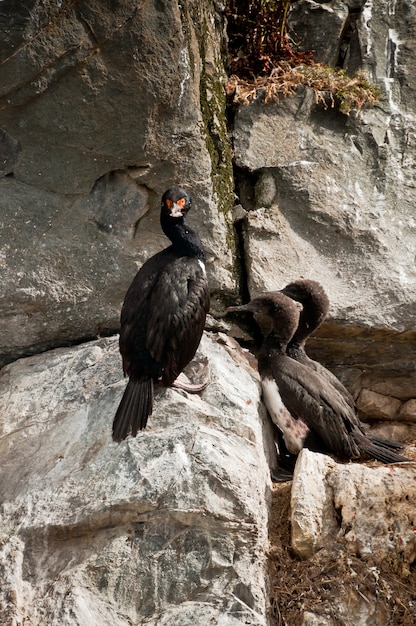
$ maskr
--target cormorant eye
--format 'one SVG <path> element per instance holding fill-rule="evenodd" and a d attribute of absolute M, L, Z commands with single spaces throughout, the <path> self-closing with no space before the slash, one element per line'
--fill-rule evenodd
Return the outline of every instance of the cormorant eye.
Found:
<path fill-rule="evenodd" d="M 186 203 L 186 199 L 184 197 L 182 198 L 181 198 L 175 203 L 181 207 L 184 207 Z"/>

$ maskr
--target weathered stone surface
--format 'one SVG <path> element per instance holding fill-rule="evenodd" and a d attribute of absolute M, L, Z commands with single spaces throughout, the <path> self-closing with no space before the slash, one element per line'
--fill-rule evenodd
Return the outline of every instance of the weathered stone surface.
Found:
<path fill-rule="evenodd" d="M 363 388 L 357 400 L 357 407 L 359 411 L 365 414 L 367 418 L 373 418 L 383 420 L 392 420 L 398 418 L 401 405 L 400 400 L 376 392 Z"/>
<path fill-rule="evenodd" d="M 231 159 L 224 114 L 223 73 L 223 2 L 69 1 L 0 1 L 0 269 L 2 282 L 0 364 L 17 356 L 115 329 L 124 292 L 142 261 L 167 244 L 158 224 L 160 194 L 174 181 L 189 186 L 195 199 L 189 221 L 198 228 L 206 248 L 214 312 L 236 287 L 228 222 L 232 196 Z M 213 623 L 226 626 L 268 623 L 263 551 L 267 543 L 268 445 L 262 440 L 258 382 L 241 352 L 222 335 L 218 344 L 205 337 L 201 349 L 210 356 L 212 383 L 199 398 L 174 390 L 159 390 L 148 430 L 116 447 L 110 438 L 111 419 L 124 387 L 116 340 L 105 340 L 15 363 L 0 372 L 1 529 L 0 534 L 0 622 L 5 624 L 118 626 L 135 623 L 176 626 Z M 358 396 L 361 387 L 399 400 L 410 417 L 416 388 L 414 329 L 415 305 L 414 153 L 415 149 L 415 8 L 411 2 L 390 4 L 333 0 L 325 2 L 300 1 L 291 5 L 293 27 L 305 34 L 320 60 L 339 58 L 350 71 L 363 65 L 385 94 L 380 106 L 349 120 L 334 110 L 322 111 L 309 91 L 266 109 L 257 103 L 238 113 L 235 136 L 236 163 L 240 170 L 242 207 L 236 219 L 245 219 L 245 247 L 250 291 L 279 287 L 303 274 L 323 281 L 332 301 L 331 320 L 310 344 Z M 368 546 L 405 575 L 415 549 L 411 539 L 413 487 L 401 492 L 401 477 L 414 470 L 341 466 L 318 456 L 294 481 L 310 474 L 312 483 L 298 489 L 298 545 L 309 554 L 321 545 L 340 545 L 361 558 L 369 558 Z M 358 592 L 342 613 L 345 625 L 384 626 Z M 370 501 L 376 513 L 363 521 L 370 472 L 387 488 L 386 502 Z M 385 423 L 382 434 L 401 440 L 415 440 L 415 423 Z M 374 539 L 356 531 L 366 530 L 373 516 L 379 525 Z M 308 614 L 304 624 L 324 619 Z M 355 14 L 352 35 L 344 38 Z"/>
<path fill-rule="evenodd" d="M 291 498 L 291 540 L 292 546 L 296 553 L 303 557 L 310 557 L 320 548 L 324 546 L 326 541 L 333 537 L 339 528 L 331 499 L 332 491 L 326 480 L 327 473 L 337 465 L 330 457 L 321 458 L 322 455 L 315 455 L 304 449 L 300 454 L 297 461 L 294 474 Z M 311 506 L 313 501 L 316 506 Z"/>
<path fill-rule="evenodd" d="M 21 146 L 19 141 L 17 141 L 7 133 L 8 132 L 0 128 L 0 178 L 12 172 L 21 155 Z"/>
<path fill-rule="evenodd" d="M 392 419 L 403 420 L 416 423 L 410 412 L 405 419 L 402 412 L 401 405 L 414 398 L 416 386 L 416 372 L 414 355 L 416 348 L 416 336 L 414 331 L 398 332 L 386 329 L 362 328 L 355 326 L 340 327 L 333 323 L 327 323 L 308 341 L 308 352 L 312 357 L 322 362 L 336 374 L 358 400 L 362 389 L 368 390 L 370 394 L 378 394 L 372 397 L 391 398 L 388 402 L 391 409 Z M 377 412 L 377 406 L 367 406 L 359 402 L 359 415 L 361 420 L 372 422 L 385 419 L 382 414 Z M 415 431 L 410 425 L 402 428 L 397 423 L 397 428 L 393 427 L 397 434 L 394 438 L 406 441 L 412 441 Z M 391 430 L 386 423 L 383 427 L 386 436 Z M 396 415 L 392 414 L 398 406 L 399 410 Z"/>
<path fill-rule="evenodd" d="M 340 52 L 340 43 L 344 29 L 347 23 L 349 13 L 347 3 L 342 0 L 331 0 L 323 2 L 317 2 L 313 0 L 301 0 L 291 5 L 288 20 L 288 24 L 291 37 L 298 49 L 303 51 L 312 50 L 316 51 L 314 57 L 317 61 L 335 66 L 339 60 Z"/>
<path fill-rule="evenodd" d="M 380 105 L 348 117 L 331 108 L 325 110 L 317 104 L 312 90 L 298 89 L 297 95 L 265 106 L 260 100 L 238 108 L 233 134 L 236 163 L 239 169 L 239 199 L 247 215 L 238 217 L 242 223 L 248 287 L 251 296 L 262 290 L 279 289 L 295 278 L 309 277 L 322 283 L 329 296 L 331 304 L 329 320 L 309 343 L 309 353 L 334 371 L 357 398 L 362 388 L 405 402 L 415 398 L 416 379 L 414 326 L 416 317 L 416 237 L 413 213 L 414 175 L 413 137 L 416 126 L 416 110 L 412 96 L 416 79 L 413 60 L 415 11 L 405 2 L 400 11 L 393 5 L 387 16 L 381 4 L 337 0 L 321 3 L 305 0 L 291 5 L 290 22 L 304 48 L 314 48 L 318 60 L 341 65 L 351 72 L 362 66 L 382 92 Z M 374 420 L 384 417 L 360 408 L 360 418 Z"/>
<path fill-rule="evenodd" d="M 35 2 L 15 3 L 8 0 L 0 2 L 0 23 L 5 37 L 0 46 L 0 155 L 3 160 L 0 201 L 0 270 L 2 283 L 0 365 L 21 355 L 118 329 L 119 303 L 141 262 L 168 244 L 159 227 L 160 194 L 175 182 L 187 186 L 194 197 L 194 208 L 188 219 L 198 228 L 205 247 L 215 310 L 218 296 L 235 289 L 227 213 L 233 204 L 231 159 L 225 131 L 222 55 L 223 15 L 211 1 L 185 2 L 155 1 L 138 4 L 131 0 L 74 2 Z"/>
<path fill-rule="evenodd" d="M 409 95 L 415 90 L 414 49 L 414 7 L 407 3 L 398 11 L 395 4 L 386 17 L 385 7 L 379 4 L 340 2 L 329 3 L 295 2 L 294 11 L 310 10 L 305 18 L 305 32 L 310 25 L 317 37 L 325 32 L 325 44 L 316 40 L 314 47 L 318 54 L 341 43 L 341 39 L 327 41 L 326 15 L 354 13 L 354 27 L 361 50 L 364 68 L 383 93 L 380 106 L 363 111 L 358 117 L 341 115 L 336 109 L 325 110 L 316 104 L 312 91 L 299 90 L 297 95 L 266 106 L 258 101 L 239 108 L 235 121 L 234 136 L 235 159 L 242 172 L 249 171 L 252 184 L 240 189 L 240 200 L 245 209 L 253 210 L 246 223 L 245 240 L 250 294 L 265 288 L 279 288 L 290 280 L 302 276 L 320 280 L 328 291 L 332 304 L 331 317 L 341 323 L 367 327 L 390 327 L 401 331 L 413 328 L 416 311 L 415 224 L 413 213 L 414 181 L 414 131 L 416 127 L 415 99 Z M 321 27 L 313 26 L 313 21 L 324 15 Z M 266 179 L 268 192 L 263 191 Z"/>
<path fill-rule="evenodd" d="M 412 399 L 402 404 L 399 414 L 400 419 L 406 421 L 410 421 L 416 423 L 416 400 Z"/>
<path fill-rule="evenodd" d="M 416 466 L 414 462 L 389 466 L 372 467 L 354 463 L 346 465 L 338 464 L 330 458 L 304 449 L 298 457 L 293 483 L 291 505 L 292 541 L 293 548 L 301 557 L 308 557 L 321 548 L 333 551 L 344 549 L 350 554 L 377 565 L 388 564 L 392 570 L 407 576 L 416 559 L 416 524 L 414 502 L 416 495 Z"/>
<path fill-rule="evenodd" d="M 416 350 L 416 334 L 414 330 L 403 332 L 398 332 L 387 329 L 367 328 L 351 325 L 342 327 L 333 323 L 326 323 L 308 340 L 308 349 L 310 354 L 326 363 L 343 381 L 353 392 L 354 397 L 358 397 L 360 390 L 364 387 L 381 394 L 398 398 L 402 401 L 406 401 L 414 397 L 416 385 L 416 372 L 414 355 Z"/>
<path fill-rule="evenodd" d="M 111 421 L 124 387 L 116 338 L 106 339 L 70 349 L 61 349 L 19 361 L 3 368 L 0 379 L 1 527 L 0 558 L 0 620 L 1 624 L 120 626 L 135 623 L 170 626 L 213 623 L 234 626 L 241 624 L 266 625 L 265 550 L 267 546 L 267 501 L 270 490 L 269 471 L 263 450 L 262 426 L 259 417 L 259 384 L 241 351 L 230 340 L 204 337 L 200 351 L 209 358 L 211 382 L 200 398 L 174 389 L 157 390 L 154 411 L 146 431 L 117 445 L 111 439 Z M 238 353 L 238 366 L 226 351 Z"/>
<path fill-rule="evenodd" d="M 240 109 L 234 134 L 237 163 L 242 167 L 258 172 L 268 171 L 275 181 L 276 193 L 273 203 L 269 208 L 254 203 L 255 210 L 249 213 L 246 224 L 245 239 L 250 292 L 278 288 L 300 275 L 321 281 L 329 292 L 332 305 L 332 316 L 345 322 L 379 326 L 393 326 L 401 330 L 408 328 L 415 314 L 416 275 L 414 271 L 414 236 L 409 204 L 405 195 L 406 181 L 397 188 L 397 183 L 389 180 L 390 189 L 378 190 L 378 180 L 384 180 L 367 125 L 362 120 L 348 120 L 337 112 L 319 110 L 310 93 L 284 100 L 279 104 L 264 105 L 258 102 Z M 391 208 L 385 208 L 389 192 Z M 354 141 L 359 143 L 362 154 L 355 146 Z M 242 204 L 247 206 L 248 200 L 242 197 Z M 408 187 L 412 184 L 409 170 Z"/>

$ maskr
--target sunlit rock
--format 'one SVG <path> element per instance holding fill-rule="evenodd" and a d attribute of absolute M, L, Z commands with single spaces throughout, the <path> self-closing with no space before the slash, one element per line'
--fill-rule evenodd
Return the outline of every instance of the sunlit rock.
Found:
<path fill-rule="evenodd" d="M 234 342 L 204 337 L 199 351 L 209 358 L 210 384 L 200 396 L 173 389 L 161 389 L 156 392 L 155 405 L 146 430 L 118 444 L 111 440 L 111 423 L 124 387 L 117 339 L 106 339 L 70 349 L 61 349 L 19 361 L 4 368 L 0 377 L 1 528 L 0 545 L 1 581 L 0 620 L 1 624 L 120 626 L 144 621 L 148 624 L 220 624 L 236 626 L 241 623 L 267 626 L 265 555 L 267 544 L 267 503 L 270 487 L 269 469 L 265 458 L 258 379 Z M 227 351 L 240 352 L 238 365 Z"/>
<path fill-rule="evenodd" d="M 335 553 L 341 550 L 376 565 L 389 565 L 391 571 L 407 576 L 416 559 L 416 523 L 414 503 L 416 496 L 416 468 L 414 462 L 384 466 L 367 466 L 358 463 L 338 464 L 329 457 L 311 452 L 305 449 L 299 456 L 293 481 L 291 507 L 292 547 L 301 557 L 309 557 L 322 548 Z"/>

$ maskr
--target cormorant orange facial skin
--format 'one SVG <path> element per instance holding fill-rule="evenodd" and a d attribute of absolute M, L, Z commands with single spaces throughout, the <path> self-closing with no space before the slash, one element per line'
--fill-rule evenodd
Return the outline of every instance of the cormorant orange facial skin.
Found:
<path fill-rule="evenodd" d="M 307 354 L 305 348 L 306 342 L 312 333 L 321 325 L 328 315 L 330 303 L 323 287 L 319 282 L 308 279 L 299 279 L 288 284 L 281 292 L 302 305 L 298 326 L 292 338 L 289 343 L 286 351 L 288 355 L 297 361 L 311 368 L 321 376 L 341 394 L 345 401 L 351 408 L 351 420 L 353 420 L 352 414 L 355 414 L 355 425 L 360 429 L 365 430 L 366 426 L 358 419 L 355 401 L 352 395 L 334 374 L 320 363 L 310 358 Z M 384 438 L 367 432 L 368 438 L 374 443 L 392 449 L 400 449 L 405 446 L 400 442 Z"/>
<path fill-rule="evenodd" d="M 126 294 L 121 313 L 121 325 L 119 345 L 122 357 L 124 374 L 130 377 L 113 422 L 113 439 L 120 442 L 130 434 L 135 437 L 138 431 L 145 428 L 153 406 L 154 383 L 160 380 L 166 387 L 171 385 L 194 356 L 201 339 L 209 306 L 209 293 L 203 248 L 197 233 L 187 224 L 185 218 L 191 207 L 191 198 L 185 190 L 179 187 L 171 187 L 162 196 L 160 220 L 163 232 L 171 241 L 171 245 L 145 262 L 135 277 Z M 180 387 L 187 389 L 182 382 Z"/>
<path fill-rule="evenodd" d="M 333 453 L 341 459 L 354 459 L 366 454 L 386 463 L 397 462 L 409 460 L 384 446 L 376 444 L 368 438 L 354 412 L 344 398 L 328 380 L 312 369 L 288 356 L 286 350 L 298 327 L 299 313 L 296 305 L 290 298 L 280 292 L 261 293 L 246 305 L 231 307 L 226 311 L 247 311 L 252 313 L 261 330 L 264 339 L 258 355 L 258 368 L 261 377 L 264 401 L 273 421 L 281 431 L 287 448 L 291 454 L 297 454 L 304 446 L 317 450 L 316 441 L 320 442 L 321 451 Z M 308 443 L 314 439 L 313 447 Z"/>

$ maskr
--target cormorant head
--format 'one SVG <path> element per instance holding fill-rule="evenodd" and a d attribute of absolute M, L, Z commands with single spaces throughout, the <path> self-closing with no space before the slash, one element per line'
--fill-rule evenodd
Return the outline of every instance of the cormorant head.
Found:
<path fill-rule="evenodd" d="M 302 304 L 314 303 L 318 301 L 329 304 L 328 298 L 322 286 L 319 282 L 309 279 L 300 279 L 289 283 L 280 291 L 292 299 Z"/>
<path fill-rule="evenodd" d="M 261 331 L 264 338 L 272 332 L 277 332 L 283 340 L 288 342 L 296 330 L 299 320 L 299 312 L 296 304 L 289 298 L 280 292 L 266 292 L 260 294 L 251 300 L 248 304 L 228 307 L 225 313 L 234 312 L 251 312 Z"/>
<path fill-rule="evenodd" d="M 316 281 L 308 279 L 300 279 L 290 283 L 280 291 L 290 298 L 302 304 L 315 328 L 325 319 L 328 313 L 330 304 L 328 297 L 324 289 L 320 283 Z"/>
<path fill-rule="evenodd" d="M 191 207 L 191 197 L 182 187 L 174 186 L 165 191 L 162 197 L 161 207 L 162 213 L 168 217 L 175 218 L 184 218 Z"/>

